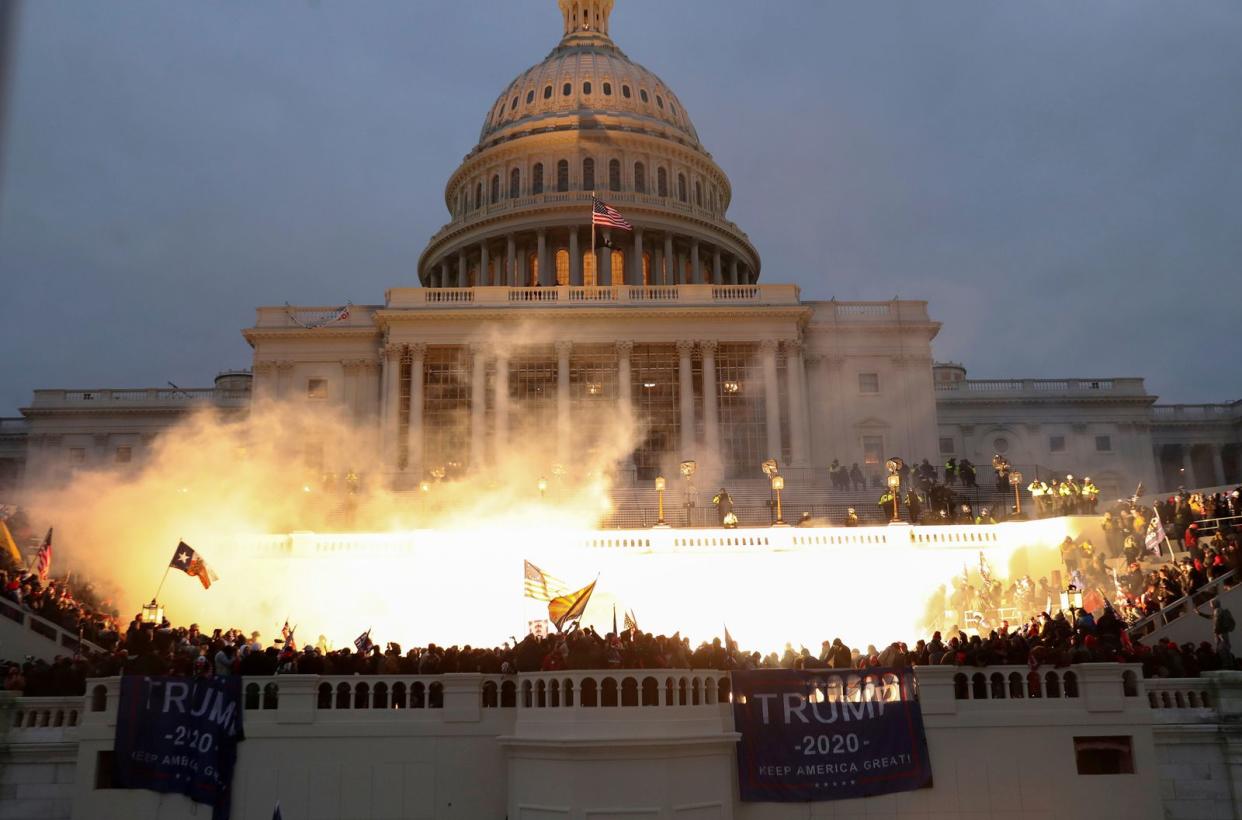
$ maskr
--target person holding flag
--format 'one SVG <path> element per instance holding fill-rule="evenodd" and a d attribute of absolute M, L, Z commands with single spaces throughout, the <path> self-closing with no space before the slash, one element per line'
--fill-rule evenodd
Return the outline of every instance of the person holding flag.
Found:
<path fill-rule="evenodd" d="M 559 632 L 564 632 L 566 625 L 579 621 L 582 617 L 596 585 L 597 581 L 593 581 L 590 585 L 570 594 L 557 597 L 551 600 L 548 607 L 549 619 L 556 627 Z"/>
<path fill-rule="evenodd" d="M 49 528 L 42 545 L 36 555 L 36 571 L 41 583 L 46 584 L 49 578 L 52 556 L 52 545 L 53 529 Z"/>
<path fill-rule="evenodd" d="M 354 640 L 354 646 L 358 653 L 364 655 L 370 652 L 374 645 L 370 638 L 371 628 L 368 628 L 368 630 Z"/>

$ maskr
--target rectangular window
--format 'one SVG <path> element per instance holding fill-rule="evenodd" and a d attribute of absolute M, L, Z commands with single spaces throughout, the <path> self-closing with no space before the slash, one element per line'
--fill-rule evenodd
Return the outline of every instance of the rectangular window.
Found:
<path fill-rule="evenodd" d="M 113 789 L 113 750 L 105 750 L 96 752 L 96 761 L 94 783 L 94 788 L 97 790 Z"/>
<path fill-rule="evenodd" d="M 85 449 L 78 447 L 72 447 L 68 449 L 68 459 L 70 464 L 80 465 L 85 463 Z"/>
<path fill-rule="evenodd" d="M 864 436 L 862 440 L 865 465 L 878 465 L 884 460 L 883 453 L 883 438 L 880 436 Z"/>
<path fill-rule="evenodd" d="M 859 392 L 865 394 L 875 394 L 880 392 L 879 383 L 879 375 L 876 373 L 859 373 Z"/>
<path fill-rule="evenodd" d="M 1096 450 L 1099 452 L 1111 452 L 1112 449 L 1111 444 L 1111 436 L 1097 436 L 1095 440 L 1096 446 Z"/>
<path fill-rule="evenodd" d="M 1078 774 L 1083 775 L 1102 775 L 1135 774 L 1134 767 L 1131 736 L 1074 736 L 1073 741 Z"/>
<path fill-rule="evenodd" d="M 941 437 L 939 440 L 939 448 L 941 454 L 953 454 L 955 451 L 955 443 L 953 438 L 949 437 Z"/>
<path fill-rule="evenodd" d="M 117 447 L 115 453 L 115 463 L 130 463 L 132 460 L 132 448 L 127 446 L 123 446 L 121 447 Z"/>
<path fill-rule="evenodd" d="M 1065 436 L 1051 436 L 1049 440 L 1049 450 L 1053 453 L 1065 452 Z"/>
<path fill-rule="evenodd" d="M 328 387 L 327 380 L 323 379 L 308 379 L 307 397 L 311 399 L 326 399 L 328 394 Z"/>

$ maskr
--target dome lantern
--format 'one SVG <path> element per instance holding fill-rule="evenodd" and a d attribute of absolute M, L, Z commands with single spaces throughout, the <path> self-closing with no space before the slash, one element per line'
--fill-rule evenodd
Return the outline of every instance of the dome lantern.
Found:
<path fill-rule="evenodd" d="M 605 37 L 609 36 L 609 19 L 615 0 L 558 0 L 564 22 L 564 36 L 568 38 L 576 34 L 597 34 Z"/>

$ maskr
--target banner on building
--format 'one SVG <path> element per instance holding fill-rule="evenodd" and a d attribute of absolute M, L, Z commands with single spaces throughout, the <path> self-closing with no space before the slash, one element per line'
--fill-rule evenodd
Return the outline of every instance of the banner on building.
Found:
<path fill-rule="evenodd" d="M 241 684 L 240 677 L 192 678 L 123 676 L 114 747 L 113 785 L 118 788 L 131 788 L 183 794 L 195 802 L 213 806 L 213 820 L 228 820 L 231 798 L 231 782 L 237 755 L 237 743 L 243 739 Z"/>
<path fill-rule="evenodd" d="M 858 798 L 931 787 L 932 776 L 920 706 L 916 699 L 914 675 L 909 669 L 872 669 L 864 670 L 768 670 L 732 673 L 735 727 L 741 735 L 737 754 L 740 798 L 748 802 L 800 802 Z"/>

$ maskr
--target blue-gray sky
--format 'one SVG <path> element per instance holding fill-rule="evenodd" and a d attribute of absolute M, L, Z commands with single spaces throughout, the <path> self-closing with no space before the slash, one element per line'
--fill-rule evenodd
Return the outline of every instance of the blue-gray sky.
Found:
<path fill-rule="evenodd" d="M 1051 2 L 826 0 L 617 0 L 612 32 L 621 47 L 676 88 L 704 141 L 734 182 L 732 219 L 748 231 L 764 258 L 764 281 L 793 281 L 811 298 L 925 298 L 944 327 L 935 345 L 937 358 L 964 361 L 974 377 L 1144 376 L 1164 401 L 1215 401 L 1242 397 L 1236 354 L 1242 289 L 1242 6 L 1237 0 Z M 445 218 L 442 184 L 477 138 L 484 114 L 510 78 L 545 56 L 560 36 L 555 0 L 26 0 L 20 16 L 0 199 L 0 415 L 12 415 L 36 387 L 206 385 L 218 370 L 250 364 L 240 333 L 259 304 L 377 303 L 388 286 L 415 284 L 416 257 Z"/>

